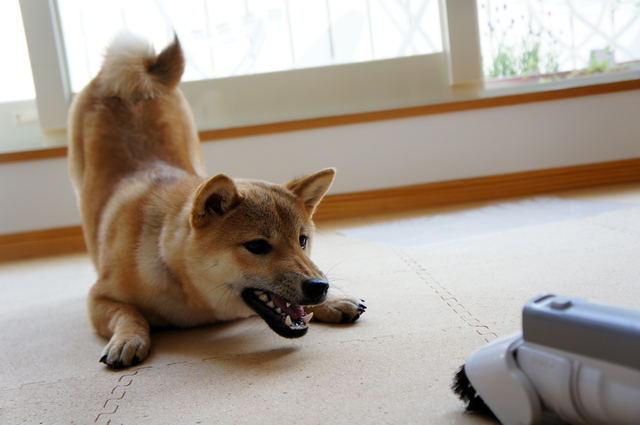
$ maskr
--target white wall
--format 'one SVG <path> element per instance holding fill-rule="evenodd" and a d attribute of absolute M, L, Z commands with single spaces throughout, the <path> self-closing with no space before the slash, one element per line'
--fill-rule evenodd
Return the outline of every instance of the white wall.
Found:
<path fill-rule="evenodd" d="M 338 175 L 331 193 L 341 193 L 450 180 L 640 157 L 640 120 L 637 113 L 640 102 L 640 90 L 611 94 L 435 115 L 224 140 L 202 144 L 209 173 L 225 172 L 237 177 L 250 177 L 283 182 L 294 176 L 329 166 L 338 167 Z M 80 223 L 74 195 L 66 173 L 66 160 L 62 158 L 0 165 L 0 234 L 76 225 Z"/>

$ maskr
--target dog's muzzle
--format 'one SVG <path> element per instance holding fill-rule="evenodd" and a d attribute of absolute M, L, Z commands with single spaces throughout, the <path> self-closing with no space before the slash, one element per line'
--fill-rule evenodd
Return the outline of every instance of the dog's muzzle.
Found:
<path fill-rule="evenodd" d="M 292 304 L 276 295 L 267 291 L 255 289 L 247 289 L 242 292 L 242 297 L 246 304 L 254 310 L 269 326 L 273 330 L 281 336 L 288 338 L 297 338 L 305 335 L 308 330 L 308 324 L 313 316 L 313 313 L 307 314 L 302 306 Z M 326 282 L 318 279 L 310 279 L 302 283 L 303 293 L 308 301 L 308 305 L 314 305 L 319 304 L 325 300 L 330 285 Z"/>

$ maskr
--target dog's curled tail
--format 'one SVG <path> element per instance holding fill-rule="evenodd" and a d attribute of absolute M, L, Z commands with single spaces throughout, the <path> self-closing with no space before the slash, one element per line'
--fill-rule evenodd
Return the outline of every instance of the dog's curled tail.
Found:
<path fill-rule="evenodd" d="M 128 101 L 136 102 L 142 99 L 158 97 L 178 84 L 184 70 L 185 62 L 181 47 L 177 38 L 159 54 L 156 55 L 153 47 L 148 41 L 129 32 L 120 32 L 107 49 L 99 79 L 101 83 L 102 93 L 106 96 L 115 96 Z"/>

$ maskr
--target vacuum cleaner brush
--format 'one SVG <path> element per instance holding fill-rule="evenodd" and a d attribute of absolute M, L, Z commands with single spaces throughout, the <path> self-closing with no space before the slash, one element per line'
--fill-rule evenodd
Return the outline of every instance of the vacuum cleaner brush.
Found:
<path fill-rule="evenodd" d="M 455 375 L 452 389 L 461 400 L 465 402 L 467 412 L 471 413 L 484 415 L 497 420 L 496 416 L 493 413 L 484 401 L 478 394 L 466 375 L 465 365 L 462 365 Z"/>

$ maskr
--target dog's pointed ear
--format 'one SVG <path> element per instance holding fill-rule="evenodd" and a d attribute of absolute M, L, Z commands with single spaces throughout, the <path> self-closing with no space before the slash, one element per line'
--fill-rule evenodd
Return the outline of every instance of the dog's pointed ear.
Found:
<path fill-rule="evenodd" d="M 243 201 L 244 197 L 240 193 L 233 179 L 227 175 L 221 173 L 210 178 L 199 186 L 195 197 L 192 206 L 190 222 L 192 227 L 197 228 L 207 225 L 213 218 L 223 216 L 239 205 Z"/>
<path fill-rule="evenodd" d="M 298 198 L 302 200 L 305 207 L 310 216 L 315 212 L 316 208 L 329 189 L 333 181 L 336 171 L 334 168 L 327 168 L 311 174 L 297 178 L 288 182 L 284 186 L 295 194 Z"/>

